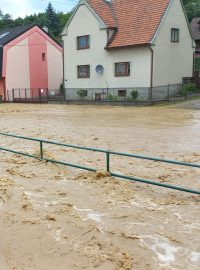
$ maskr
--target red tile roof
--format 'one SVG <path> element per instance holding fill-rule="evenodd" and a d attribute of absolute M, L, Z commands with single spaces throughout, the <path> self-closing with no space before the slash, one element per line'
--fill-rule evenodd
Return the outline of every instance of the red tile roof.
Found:
<path fill-rule="evenodd" d="M 108 27 L 117 27 L 117 31 L 112 41 L 108 44 L 108 48 L 113 48 L 120 47 L 137 45 L 148 44 L 150 43 L 158 28 L 168 6 L 171 0 L 113 0 L 109 1 L 103 0 L 86 0 L 91 7 L 96 13 L 104 22 Z"/>

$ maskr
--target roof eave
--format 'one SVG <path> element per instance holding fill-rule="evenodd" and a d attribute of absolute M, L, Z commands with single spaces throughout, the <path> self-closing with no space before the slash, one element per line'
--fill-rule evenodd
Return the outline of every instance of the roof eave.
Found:
<path fill-rule="evenodd" d="M 103 49 L 109 50 L 120 49 L 131 48 L 142 47 L 146 47 L 150 46 L 150 43 L 142 43 L 140 44 L 133 44 L 127 45 L 117 46 L 109 47 L 111 46 L 107 46 Z"/>

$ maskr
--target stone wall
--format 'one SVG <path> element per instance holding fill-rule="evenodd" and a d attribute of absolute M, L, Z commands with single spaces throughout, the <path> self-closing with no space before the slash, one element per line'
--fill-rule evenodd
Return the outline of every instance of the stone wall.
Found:
<path fill-rule="evenodd" d="M 151 88 L 146 87 L 142 88 L 141 87 L 135 88 L 111 88 L 107 89 L 105 88 L 85 89 L 87 88 L 77 89 L 72 88 L 68 89 L 65 89 L 65 100 L 68 101 L 76 101 L 80 100 L 91 101 L 128 101 L 130 102 L 134 100 L 135 101 L 139 101 L 162 100 L 166 100 L 177 95 L 180 92 L 182 85 L 165 85 L 167 86 L 154 87 L 151 93 Z M 131 94 L 133 90 L 138 92 L 138 96 L 136 100 L 133 99 Z"/>

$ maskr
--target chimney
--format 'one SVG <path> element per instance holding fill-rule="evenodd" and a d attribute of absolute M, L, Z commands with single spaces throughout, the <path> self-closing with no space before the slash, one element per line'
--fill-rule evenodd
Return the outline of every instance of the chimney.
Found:
<path fill-rule="evenodd" d="M 44 31 L 48 33 L 48 29 L 45 25 L 43 28 Z"/>

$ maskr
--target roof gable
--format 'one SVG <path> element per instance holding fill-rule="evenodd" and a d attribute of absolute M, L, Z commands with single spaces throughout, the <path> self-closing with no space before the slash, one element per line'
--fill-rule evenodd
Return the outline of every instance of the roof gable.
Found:
<path fill-rule="evenodd" d="M 35 24 L 31 24 L 31 25 L 20 26 L 9 28 L 0 29 L 0 79 L 3 75 L 3 49 L 5 45 L 5 48 L 7 44 L 11 44 L 17 42 L 18 39 L 27 33 L 28 33 L 36 28 L 41 32 L 49 42 L 52 42 L 53 45 L 60 50 L 62 50 L 62 46 L 58 41 L 53 38 L 43 29 L 39 26 Z"/>
<path fill-rule="evenodd" d="M 100 29 L 104 29 L 108 28 L 108 27 L 102 19 L 96 12 L 96 10 L 92 9 L 92 7 L 88 4 L 87 0 L 80 0 L 74 11 L 64 28 L 62 32 L 61 36 L 64 36 L 68 34 L 68 28 L 73 19 L 77 12 L 80 6 L 85 5 L 87 7 L 97 20 L 98 20 Z"/>

